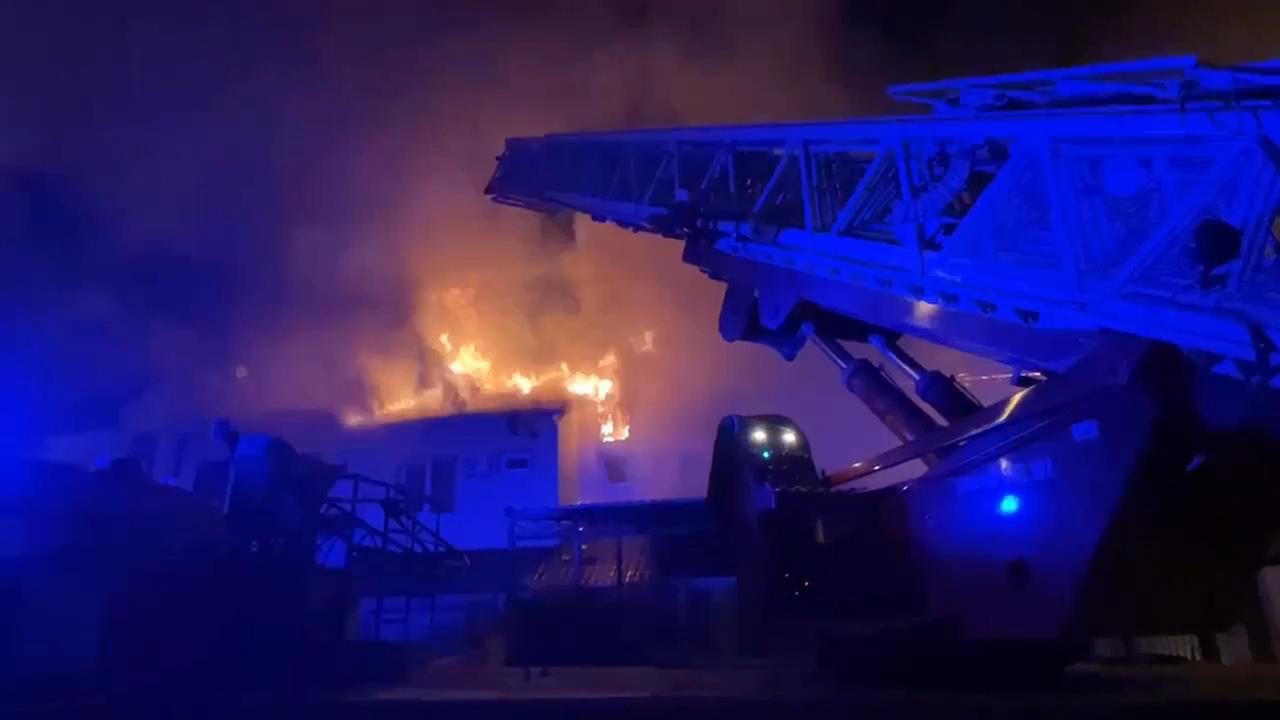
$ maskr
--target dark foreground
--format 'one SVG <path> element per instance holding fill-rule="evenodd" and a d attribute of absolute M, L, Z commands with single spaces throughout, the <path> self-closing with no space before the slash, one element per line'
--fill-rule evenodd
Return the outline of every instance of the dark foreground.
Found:
<path fill-rule="evenodd" d="M 731 717 L 738 718 L 788 718 L 820 713 L 828 717 L 893 718 L 1037 718 L 1078 717 L 1096 718 L 1143 717 L 1158 711 L 1163 718 L 1275 718 L 1277 706 L 1263 703 L 1173 703 L 1154 705 L 1139 703 L 1075 703 L 1052 700 L 959 700 L 947 698 L 866 699 L 859 701 L 714 699 L 710 698 L 601 698 L 597 699 L 571 699 L 483 700 L 281 703 L 272 702 L 159 707 L 137 705 L 54 710 L 25 713 L 19 717 L 123 718 L 134 717 L 235 718 L 261 717 L 280 718 L 335 718 L 386 719 L 432 718 L 442 720 L 505 718 L 528 720 L 563 720 L 567 718 L 653 718 L 658 719 Z"/>
<path fill-rule="evenodd" d="M 664 671 L 641 668 L 597 669 L 557 669 L 546 672 L 504 669 L 430 668 L 401 687 L 364 690 L 344 697 L 326 697 L 313 691 L 305 697 L 288 698 L 268 693 L 235 698 L 158 692 L 146 697 L 96 698 L 70 703 L 29 704 L 3 713 L 5 717 L 139 718 L 144 717 L 218 718 L 434 718 L 439 720 L 505 718 L 561 720 L 565 718 L 791 718 L 828 717 L 889 718 L 970 718 L 1129 717 L 1224 718 L 1280 717 L 1280 671 L 1273 667 L 1228 668 L 1191 665 L 1161 668 L 1076 668 L 1059 679 L 1034 686 L 999 687 L 996 683 L 982 690 L 941 689 L 925 687 L 857 688 L 805 673 L 753 670 L 720 672 Z"/>

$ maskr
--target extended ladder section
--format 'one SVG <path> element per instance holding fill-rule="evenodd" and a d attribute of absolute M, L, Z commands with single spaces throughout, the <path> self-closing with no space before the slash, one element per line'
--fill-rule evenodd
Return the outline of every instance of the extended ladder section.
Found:
<path fill-rule="evenodd" d="M 1197 350 L 1221 371 L 1273 378 L 1273 340 L 1280 336 L 1280 263 L 1277 259 L 1280 197 L 1280 63 L 1211 68 L 1187 57 L 904 86 L 890 90 L 895 98 L 930 104 L 933 114 L 824 123 L 585 133 L 508 140 L 487 191 L 496 201 L 547 213 L 574 211 L 630 229 L 686 241 L 685 259 L 731 285 L 750 286 L 756 295 L 760 322 L 768 328 L 786 328 L 797 305 L 810 306 L 893 333 L 907 333 L 1027 369 L 1061 371 L 1095 347 L 1100 334 L 1114 330 Z"/>

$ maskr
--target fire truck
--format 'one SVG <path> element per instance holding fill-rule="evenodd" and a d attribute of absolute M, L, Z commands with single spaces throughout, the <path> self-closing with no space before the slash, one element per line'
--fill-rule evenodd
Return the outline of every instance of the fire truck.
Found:
<path fill-rule="evenodd" d="M 845 601 L 883 582 L 884 572 L 821 555 L 854 533 L 861 547 L 901 547 L 901 564 L 910 568 L 919 607 L 967 642 L 1079 649 L 1088 638 L 1214 633 L 1257 613 L 1257 573 L 1273 559 L 1280 485 L 1276 476 L 1280 315 L 1280 61 L 1219 67 L 1190 56 L 896 86 L 892 98 L 928 107 L 925 113 L 818 123 L 607 131 L 508 139 L 486 192 L 496 202 L 557 217 L 567 213 L 684 243 L 683 260 L 726 287 L 718 327 L 724 341 L 765 344 L 790 361 L 808 344 L 832 359 L 840 381 L 901 441 L 902 445 L 827 475 L 799 467 L 808 450 L 798 427 L 784 419 L 730 418 L 717 440 L 751 468 L 725 487 L 714 469 L 708 499 L 727 518 L 736 549 L 762 597 L 796 597 L 818 579 Z M 1010 367 L 1016 393 L 985 408 L 948 374 L 924 366 L 898 342 L 904 335 L 995 360 Z M 886 470 L 919 459 L 927 470 L 908 482 L 877 483 Z M 798 564 L 807 568 L 803 586 L 790 586 Z M 876 361 L 850 353 L 846 343 L 861 345 Z"/>

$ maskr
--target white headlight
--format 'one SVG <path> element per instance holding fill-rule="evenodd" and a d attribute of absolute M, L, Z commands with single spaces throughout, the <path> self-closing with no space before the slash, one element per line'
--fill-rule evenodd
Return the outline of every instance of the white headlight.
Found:
<path fill-rule="evenodd" d="M 762 428 L 756 428 L 751 431 L 749 436 L 752 442 L 757 444 L 761 444 L 767 441 L 768 437 L 766 431 Z"/>
<path fill-rule="evenodd" d="M 794 430 L 786 429 L 781 434 L 781 439 L 784 445 L 793 446 L 798 442 L 798 436 Z"/>

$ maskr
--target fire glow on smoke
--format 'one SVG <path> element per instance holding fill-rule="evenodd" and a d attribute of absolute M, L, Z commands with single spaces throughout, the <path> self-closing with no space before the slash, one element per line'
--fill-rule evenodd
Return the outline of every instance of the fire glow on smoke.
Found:
<path fill-rule="evenodd" d="M 630 436 L 629 420 L 620 403 L 618 370 L 620 361 L 614 350 L 609 348 L 595 363 L 576 367 L 566 360 L 539 367 L 531 367 L 526 363 L 512 363 L 487 349 L 474 329 L 477 324 L 474 310 L 469 300 L 473 293 L 452 289 L 443 294 L 447 303 L 456 305 L 464 300 L 472 331 L 468 333 L 440 332 L 426 342 L 443 367 L 443 376 L 423 387 L 405 389 L 388 398 L 384 395 L 371 400 L 369 411 L 344 413 L 343 420 L 349 427 L 448 414 L 469 409 L 491 409 L 517 406 L 534 401 L 578 400 L 591 403 L 596 411 L 601 442 L 610 443 L 625 440 Z M 652 352 L 652 330 L 642 336 L 648 346 L 644 351 Z M 375 371 L 370 378 L 372 386 L 382 385 Z"/>

